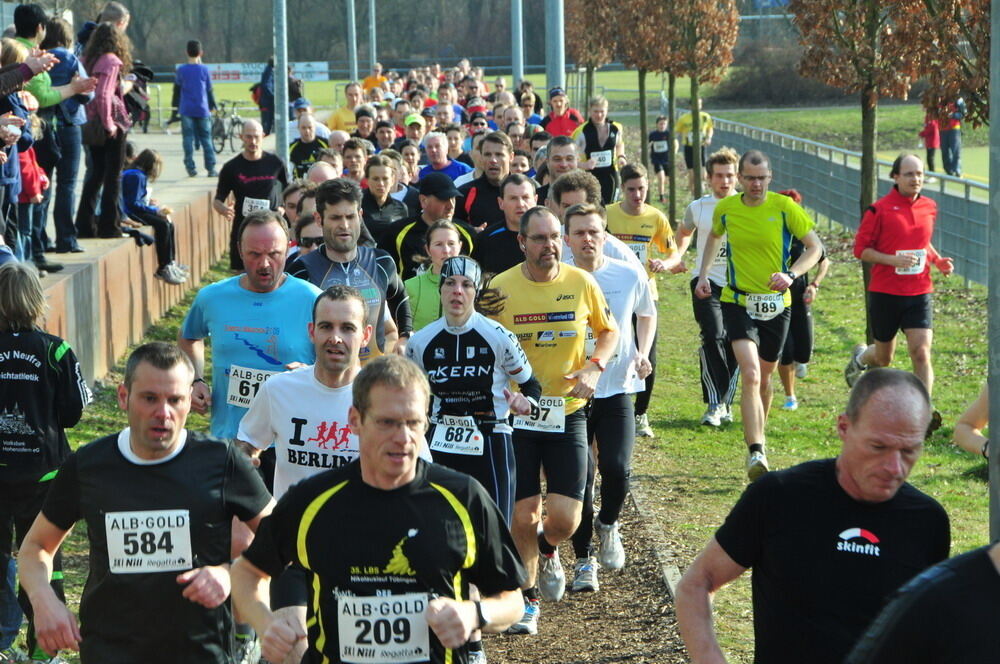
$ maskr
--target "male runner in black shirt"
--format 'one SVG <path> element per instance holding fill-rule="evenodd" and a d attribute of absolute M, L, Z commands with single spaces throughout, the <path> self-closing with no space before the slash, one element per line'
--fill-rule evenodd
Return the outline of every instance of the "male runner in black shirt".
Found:
<path fill-rule="evenodd" d="M 921 453 L 931 411 L 929 395 L 922 382 L 911 373 L 879 368 L 868 372 L 854 386 L 845 412 L 838 417 L 837 430 L 843 444 L 838 458 L 806 462 L 783 471 L 768 473 L 749 486 L 708 545 L 694 561 L 679 584 L 676 602 L 679 626 L 693 663 L 725 661 L 711 625 L 711 597 L 719 588 L 753 567 L 752 577 L 756 662 L 761 664 L 802 662 L 840 664 L 892 592 L 928 566 L 947 558 L 950 539 L 948 517 L 938 502 L 904 482 Z"/>
<path fill-rule="evenodd" d="M 119 405 L 128 413 L 128 428 L 83 446 L 66 460 L 55 477 L 40 513 L 19 552 L 21 582 L 34 610 L 39 644 L 51 655 L 62 649 L 79 650 L 82 664 L 131 664 L 138 662 L 201 664 L 223 664 L 231 661 L 231 619 L 228 604 L 231 524 L 234 515 L 254 530 L 274 503 L 246 456 L 233 445 L 191 434 L 184 428 L 190 408 L 194 369 L 188 357 L 178 347 L 157 341 L 137 348 L 127 362 L 124 381 L 118 388 Z M 86 520 L 89 545 L 89 572 L 80 607 L 80 625 L 49 585 L 53 557 L 78 520 Z"/>
<path fill-rule="evenodd" d="M 422 661 L 467 663 L 467 641 L 476 628 L 497 632 L 513 622 L 522 610 L 517 590 L 525 574 L 502 516 L 481 485 L 469 476 L 417 459 L 427 425 L 429 387 L 424 372 L 411 361 L 397 356 L 384 356 L 370 362 L 354 380 L 350 424 L 359 439 L 360 459 L 346 466 L 316 475 L 291 487 L 261 530 L 258 540 L 234 565 L 233 588 L 236 605 L 263 636 L 263 655 L 270 661 L 283 661 L 292 648 L 308 637 L 308 661 Z M 262 585 L 291 564 L 304 568 L 310 577 L 312 622 L 307 635 L 297 617 L 272 615 Z M 468 601 L 469 583 L 479 588 L 482 600 Z"/>

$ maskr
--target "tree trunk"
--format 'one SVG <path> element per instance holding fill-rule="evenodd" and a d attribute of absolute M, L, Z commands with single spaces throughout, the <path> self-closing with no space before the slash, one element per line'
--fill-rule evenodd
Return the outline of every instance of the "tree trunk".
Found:
<path fill-rule="evenodd" d="M 649 169 L 649 145 L 646 139 L 648 136 L 648 123 L 646 101 L 646 82 L 647 70 L 643 68 L 637 70 L 638 76 L 639 98 L 640 130 L 641 161 L 645 168 Z"/>
<path fill-rule="evenodd" d="M 672 228 L 677 229 L 676 188 L 676 166 L 677 154 L 673 152 L 673 143 L 676 139 L 674 132 L 674 124 L 676 109 L 675 93 L 676 83 L 676 76 L 670 72 L 668 76 L 668 132 L 670 139 L 670 147 L 671 153 L 668 164 L 669 206 L 668 210 L 669 220 Z"/>
<path fill-rule="evenodd" d="M 595 71 L 596 67 L 592 66 L 588 66 L 586 69 L 585 78 L 585 91 L 586 99 L 585 103 L 589 105 L 589 101 L 595 94 Z M 585 102 L 580 101 L 581 106 Z"/>
<path fill-rule="evenodd" d="M 701 140 L 700 109 L 699 105 L 700 97 L 699 84 L 696 71 L 690 80 L 692 123 L 692 169 L 694 173 L 693 181 L 694 185 L 693 198 L 696 200 L 702 196 L 703 170 L 701 155 Z"/>
<path fill-rule="evenodd" d="M 877 98 L 873 84 L 868 84 L 861 94 L 862 133 L 861 182 L 859 208 L 859 214 L 863 216 L 868 207 L 874 203 L 877 195 Z M 867 294 L 871 276 L 871 264 L 862 261 L 863 294 L 866 304 L 866 338 L 868 345 L 874 341 L 871 329 L 871 316 L 867 304 Z"/>

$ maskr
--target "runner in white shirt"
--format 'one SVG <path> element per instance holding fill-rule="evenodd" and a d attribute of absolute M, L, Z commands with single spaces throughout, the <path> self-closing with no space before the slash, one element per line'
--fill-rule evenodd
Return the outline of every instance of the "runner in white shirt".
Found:
<path fill-rule="evenodd" d="M 702 392 L 707 408 L 701 419 L 702 424 L 718 427 L 723 423 L 732 421 L 731 405 L 734 398 L 739 376 L 739 368 L 726 334 L 719 297 L 726 282 L 726 269 L 727 244 L 723 237 L 708 276 L 712 289 L 712 296 L 703 300 L 693 294 L 698 277 L 691 279 L 692 303 L 695 318 L 700 327 L 702 344 L 699 350 Z M 704 249 L 712 229 L 713 212 L 719 200 L 736 194 L 736 173 L 739 156 L 732 148 L 723 148 L 710 155 L 706 164 L 711 192 L 692 202 L 686 209 L 683 221 L 676 231 L 678 250 L 682 256 L 690 245 L 693 234 L 697 233 L 697 254 L 696 265 L 701 265 Z M 688 269 L 682 263 L 672 271 L 679 272 Z"/>
<path fill-rule="evenodd" d="M 632 452 L 635 440 L 634 407 L 631 395 L 645 389 L 644 379 L 653 370 L 648 356 L 656 327 L 657 314 L 645 270 L 605 255 L 606 217 L 602 207 L 589 203 L 568 207 L 564 216 L 565 238 L 572 252 L 576 266 L 591 273 L 598 283 L 620 329 L 617 345 L 598 381 L 594 396 L 588 407 L 588 438 L 596 444 L 599 469 L 602 477 L 600 512 L 594 520 L 593 494 L 595 467 L 593 449 L 588 462 L 588 479 L 581 522 L 572 538 L 577 559 L 571 591 L 597 591 L 599 587 L 597 573 L 598 561 L 593 555 L 591 543 L 595 527 L 600 540 L 599 555 L 600 565 L 615 571 L 625 564 L 625 554 L 618 531 L 618 519 L 628 491 Z M 588 357 L 591 353 L 593 342 L 588 334 Z M 633 315 L 636 321 L 636 336 L 632 334 Z"/>
<path fill-rule="evenodd" d="M 307 328 L 316 353 L 316 364 L 274 376 L 261 386 L 240 424 L 237 439 L 241 447 L 253 458 L 272 445 L 276 448 L 274 495 L 279 499 L 296 482 L 328 469 L 341 467 L 356 459 L 359 453 L 358 442 L 348 423 L 348 411 L 352 403 L 352 382 L 360 370 L 360 350 L 371 340 L 372 326 L 365 321 L 367 309 L 363 295 L 354 287 L 335 285 L 322 292 L 313 305 L 313 319 Z M 425 449 L 422 456 L 430 458 Z"/>

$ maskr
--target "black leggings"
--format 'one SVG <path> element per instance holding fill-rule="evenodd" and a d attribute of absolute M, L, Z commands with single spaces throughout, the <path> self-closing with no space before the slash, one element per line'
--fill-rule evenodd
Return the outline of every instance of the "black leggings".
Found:
<path fill-rule="evenodd" d="M 645 380 L 645 389 L 637 394 L 635 398 L 635 406 L 634 411 L 635 415 L 644 415 L 647 411 L 654 387 L 657 362 L 656 358 L 657 354 L 657 340 L 658 334 L 655 330 L 649 354 L 649 359 L 652 369 L 650 373 Z M 637 329 L 635 316 L 633 316 L 633 329 L 637 347 L 638 347 Z"/>
<path fill-rule="evenodd" d="M 121 237 L 119 218 L 119 206 L 121 174 L 124 162 L 127 133 L 120 131 L 112 138 L 108 138 L 103 146 L 88 146 L 90 157 L 84 181 L 76 221 L 78 237 Z M 95 220 L 95 212 L 98 202 L 100 196 L 100 218 Z"/>
<path fill-rule="evenodd" d="M 173 223 L 165 217 L 159 214 L 143 211 L 138 211 L 129 215 L 138 221 L 153 228 L 158 264 L 158 268 L 163 268 L 175 259 L 175 235 Z"/>
<path fill-rule="evenodd" d="M 480 482 L 500 509 L 509 527 L 513 514 L 516 474 L 516 467 L 511 433 L 492 431 L 492 425 L 479 424 L 480 429 L 487 442 L 482 456 L 455 454 L 432 450 L 431 455 L 435 463 L 468 474 Z M 436 425 L 432 424 L 426 435 L 428 445 L 433 438 Z"/>
<path fill-rule="evenodd" d="M 789 328 L 782 351 L 780 363 L 788 366 L 794 362 L 804 364 L 810 361 L 814 343 L 813 320 L 811 313 L 811 307 L 803 302 L 803 296 L 806 285 L 803 276 L 794 282 L 790 288 L 791 298 L 791 310 Z"/>
<path fill-rule="evenodd" d="M 588 407 L 587 431 L 589 440 L 594 441 L 597 449 L 596 467 L 600 470 L 602 479 L 601 492 L 601 506 L 598 516 L 602 524 L 610 525 L 618 520 L 629 489 L 632 455 L 635 441 L 634 412 L 630 394 L 622 394 L 593 399 Z M 593 532 L 595 463 L 592 445 L 588 456 L 587 479 L 580 524 L 571 539 L 577 559 L 591 556 Z"/>

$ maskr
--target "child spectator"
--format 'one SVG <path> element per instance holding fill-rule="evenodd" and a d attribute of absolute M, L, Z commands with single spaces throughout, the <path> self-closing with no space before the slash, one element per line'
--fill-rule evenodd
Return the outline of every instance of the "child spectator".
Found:
<path fill-rule="evenodd" d="M 150 199 L 147 184 L 155 181 L 161 173 L 163 165 L 160 155 L 155 150 L 145 149 L 138 154 L 122 176 L 122 210 L 128 218 L 143 225 L 148 225 L 153 228 L 158 262 L 158 266 L 155 277 L 171 284 L 182 284 L 188 279 L 187 269 L 174 262 L 175 245 L 174 228 L 170 217 L 172 210 L 165 206 L 158 206 Z"/>
<path fill-rule="evenodd" d="M 42 240 L 42 232 L 45 221 L 41 216 L 43 196 L 50 184 L 49 179 L 37 160 L 34 145 L 18 152 L 21 183 L 21 189 L 18 199 L 18 218 L 19 232 L 33 260 L 39 255 L 44 255 L 44 244 Z M 37 115 L 38 101 L 30 92 L 22 91 L 17 94 L 29 114 L 26 125 L 35 141 L 39 140 L 42 134 L 41 121 Z"/>

